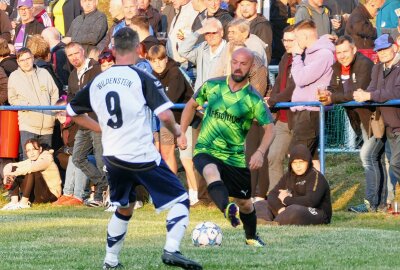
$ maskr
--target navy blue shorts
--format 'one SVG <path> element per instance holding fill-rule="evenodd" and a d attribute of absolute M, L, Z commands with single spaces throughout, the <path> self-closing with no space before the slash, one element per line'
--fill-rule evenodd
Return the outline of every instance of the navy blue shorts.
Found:
<path fill-rule="evenodd" d="M 172 172 L 163 160 L 158 166 L 155 162 L 143 164 L 135 164 L 124 161 L 114 157 L 104 156 L 103 158 L 107 171 L 107 175 L 110 188 L 110 199 L 112 204 L 122 207 L 128 207 L 130 203 L 134 202 L 136 199 L 135 187 L 139 185 L 143 185 L 152 197 L 153 203 L 157 211 L 161 211 L 169 208 L 175 203 L 188 198 L 187 193 L 177 176 Z"/>

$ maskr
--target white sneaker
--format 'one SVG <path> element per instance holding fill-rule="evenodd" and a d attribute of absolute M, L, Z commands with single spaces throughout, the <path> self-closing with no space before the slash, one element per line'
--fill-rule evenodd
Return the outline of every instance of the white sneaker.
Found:
<path fill-rule="evenodd" d="M 104 210 L 106 211 L 104 212 L 115 212 L 117 210 L 117 206 L 114 206 L 110 204 L 108 208 Z"/>
<path fill-rule="evenodd" d="M 143 207 L 143 202 L 141 201 L 136 201 L 134 207 L 134 209 L 138 209 Z"/>
<path fill-rule="evenodd" d="M 19 203 L 14 204 L 13 206 L 6 210 L 17 210 L 31 208 L 31 204 L 29 201 L 27 204 L 23 204 L 19 202 Z"/>
<path fill-rule="evenodd" d="M 11 202 L 9 202 L 9 203 L 2 207 L 0 210 L 11 210 L 19 203 L 17 202 L 18 203 Z"/>

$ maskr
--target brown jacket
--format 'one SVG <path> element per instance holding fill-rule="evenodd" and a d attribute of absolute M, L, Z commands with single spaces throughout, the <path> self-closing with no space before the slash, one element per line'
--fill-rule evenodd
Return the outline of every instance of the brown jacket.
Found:
<path fill-rule="evenodd" d="M 1 66 L 0 69 L 0 105 L 5 105 L 8 99 L 8 78 L 3 68 Z"/>

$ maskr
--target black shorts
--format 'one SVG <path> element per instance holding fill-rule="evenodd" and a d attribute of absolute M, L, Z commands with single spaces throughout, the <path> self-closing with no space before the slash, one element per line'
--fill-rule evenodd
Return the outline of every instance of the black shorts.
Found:
<path fill-rule="evenodd" d="M 251 181 L 250 170 L 247 168 L 242 168 L 229 165 L 226 164 L 222 161 L 208 154 L 201 153 L 196 155 L 193 159 L 194 165 L 198 172 L 204 177 L 203 172 L 204 167 L 209 164 L 214 164 L 216 165 L 221 176 L 221 179 L 224 183 L 231 197 L 242 199 L 249 199 L 251 196 Z"/>

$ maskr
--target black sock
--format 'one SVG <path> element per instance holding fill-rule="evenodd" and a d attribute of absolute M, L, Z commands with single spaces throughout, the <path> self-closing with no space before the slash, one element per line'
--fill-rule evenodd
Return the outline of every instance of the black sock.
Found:
<path fill-rule="evenodd" d="M 241 222 L 242 220 L 244 230 L 245 230 L 246 239 L 255 239 L 256 235 L 257 223 L 257 219 L 255 209 L 251 212 L 252 213 L 247 214 L 240 212 L 239 211 L 240 217 Z"/>
<path fill-rule="evenodd" d="M 227 189 L 221 179 L 210 184 L 207 188 L 209 194 L 211 198 L 219 209 L 223 212 L 224 212 L 229 202 L 229 194 Z"/>

